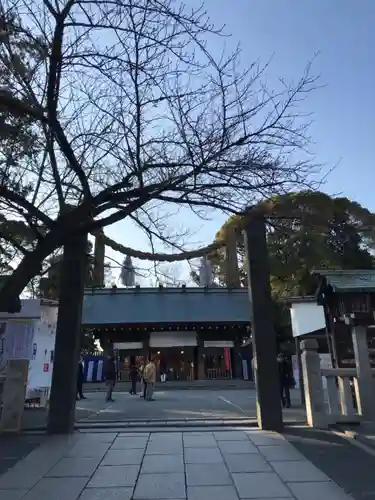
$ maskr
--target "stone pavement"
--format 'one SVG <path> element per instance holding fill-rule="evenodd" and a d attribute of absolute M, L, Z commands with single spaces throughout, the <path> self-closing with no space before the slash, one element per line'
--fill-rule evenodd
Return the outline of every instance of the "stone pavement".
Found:
<path fill-rule="evenodd" d="M 39 435 L 16 435 L 18 436 L 0 434 L 0 476 L 5 473 L 8 469 L 12 468 L 15 464 L 27 456 L 45 440 L 47 436 Z"/>
<path fill-rule="evenodd" d="M 111 422 L 123 423 L 144 421 L 151 422 L 160 421 L 185 420 L 196 421 L 201 419 L 212 420 L 253 419 L 255 424 L 256 412 L 256 390 L 170 390 L 164 391 L 164 386 L 158 386 L 154 396 L 155 401 L 151 403 L 145 402 L 142 398 L 131 395 L 127 392 L 116 392 L 114 396 L 115 401 L 110 403 L 105 401 L 105 394 L 100 392 L 86 394 L 87 399 L 76 402 L 76 421 L 80 423 L 80 429 L 85 423 L 102 422 L 106 425 Z M 38 428 L 42 429 L 46 426 L 47 418 L 47 411 L 40 409 L 30 409 L 24 412 L 23 428 L 28 430 Z M 305 410 L 299 406 L 300 394 L 295 389 L 292 393 L 292 408 L 284 411 L 284 423 L 305 422 Z"/>
<path fill-rule="evenodd" d="M 280 435 L 250 429 L 228 431 L 125 433 L 110 432 L 76 434 L 72 436 L 52 437 L 0 478 L 0 500 L 105 500 L 227 500 L 252 499 L 343 500 L 351 498 Z"/>

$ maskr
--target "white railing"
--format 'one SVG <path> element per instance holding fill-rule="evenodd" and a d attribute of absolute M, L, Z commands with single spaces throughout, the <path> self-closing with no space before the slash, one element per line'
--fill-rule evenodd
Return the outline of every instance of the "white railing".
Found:
<path fill-rule="evenodd" d="M 356 368 L 336 368 L 334 369 L 321 369 L 321 375 L 325 377 L 327 381 L 327 410 L 328 423 L 351 422 L 361 421 L 361 416 L 358 411 L 360 401 L 357 374 Z"/>
<path fill-rule="evenodd" d="M 301 348 L 302 352 L 301 359 L 303 371 L 303 378 L 305 393 L 306 419 L 309 426 L 319 428 L 325 428 L 329 425 L 346 422 L 358 422 L 371 420 L 375 421 L 374 372 L 370 364 L 366 345 L 363 353 L 357 353 L 357 368 L 339 368 L 329 369 L 321 367 L 317 341 L 313 339 L 307 339 L 301 342 Z M 323 377 L 327 379 L 326 390 L 323 384 Z"/>
<path fill-rule="evenodd" d="M 357 372 L 356 368 L 336 368 L 332 369 L 321 369 L 321 375 L 325 377 L 327 381 L 327 387 L 328 419 L 330 423 L 347 422 L 359 422 L 363 417 L 361 407 L 360 387 L 358 381 Z M 375 376 L 375 369 L 372 369 L 373 377 Z"/>

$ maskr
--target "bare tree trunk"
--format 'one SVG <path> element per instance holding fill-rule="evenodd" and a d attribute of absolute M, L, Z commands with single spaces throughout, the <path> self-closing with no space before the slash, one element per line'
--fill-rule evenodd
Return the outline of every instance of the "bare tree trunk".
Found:
<path fill-rule="evenodd" d="M 75 407 L 77 391 L 77 383 L 83 297 L 87 260 L 87 234 L 79 234 L 64 244 L 64 255 L 62 265 L 61 285 L 55 347 L 55 354 L 48 423 L 48 432 L 52 434 L 66 434 L 74 432 Z"/>

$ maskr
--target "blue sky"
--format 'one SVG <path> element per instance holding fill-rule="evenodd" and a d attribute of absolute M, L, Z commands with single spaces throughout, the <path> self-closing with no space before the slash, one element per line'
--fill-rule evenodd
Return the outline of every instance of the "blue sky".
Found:
<path fill-rule="evenodd" d="M 325 86 L 317 90 L 304 106 L 304 111 L 313 113 L 314 122 L 311 128 L 311 135 L 314 142 L 313 148 L 318 162 L 325 165 L 326 170 L 336 166 L 326 179 L 324 190 L 332 194 L 342 194 L 375 211 L 373 163 L 374 159 L 375 122 L 375 0 L 205 0 L 206 8 L 212 21 L 218 25 L 225 24 L 227 33 L 232 33 L 232 37 L 227 41 L 228 46 L 241 44 L 243 52 L 241 59 L 246 66 L 258 58 L 265 62 L 272 56 L 272 62 L 267 75 L 268 86 L 272 86 L 272 80 L 280 77 L 290 80 L 298 80 L 308 62 L 318 53 L 313 66 L 314 73 L 321 75 L 321 84 Z M 225 217 L 214 213 L 209 221 L 203 224 L 185 214 L 184 224 L 195 229 L 194 243 L 209 243 Z M 141 249 L 147 247 L 147 240 L 129 224 L 124 222 L 107 229 L 107 234 L 124 244 Z M 177 266 L 176 275 L 182 279 L 188 274 L 187 266 Z M 109 256 L 117 256 L 107 250 Z"/>

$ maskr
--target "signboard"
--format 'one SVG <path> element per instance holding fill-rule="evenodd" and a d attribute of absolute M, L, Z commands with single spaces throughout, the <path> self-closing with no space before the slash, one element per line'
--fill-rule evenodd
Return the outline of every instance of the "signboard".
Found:
<path fill-rule="evenodd" d="M 300 303 L 293 303 L 290 309 L 292 326 L 293 337 L 297 337 L 320 330 L 325 328 L 326 325 L 323 307 L 312 302 L 302 302 Z"/>
<path fill-rule="evenodd" d="M 43 372 L 49 372 L 49 363 L 45 363 L 43 366 Z"/>
<path fill-rule="evenodd" d="M 33 355 L 33 351 L 34 329 L 35 325 L 33 320 L 29 321 L 19 319 L 21 320 L 8 320 L 6 326 L 5 337 L 4 356 L 7 360 L 14 359 L 24 359 L 31 360 Z"/>

